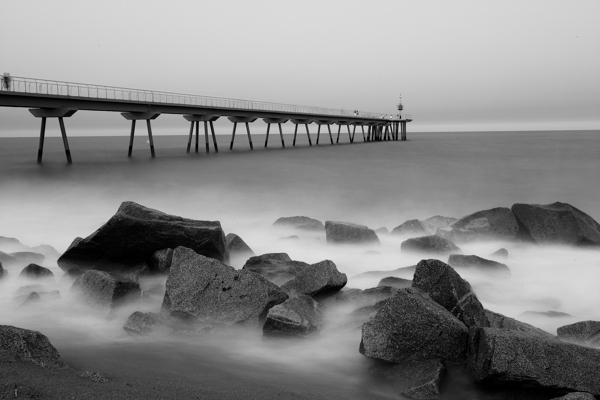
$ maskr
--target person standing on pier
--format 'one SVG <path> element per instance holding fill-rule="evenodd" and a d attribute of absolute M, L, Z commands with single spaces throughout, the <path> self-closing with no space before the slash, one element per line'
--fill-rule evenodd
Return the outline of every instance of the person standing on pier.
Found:
<path fill-rule="evenodd" d="M 8 91 L 10 90 L 12 80 L 9 73 L 4 73 L 2 77 L 2 88 Z"/>

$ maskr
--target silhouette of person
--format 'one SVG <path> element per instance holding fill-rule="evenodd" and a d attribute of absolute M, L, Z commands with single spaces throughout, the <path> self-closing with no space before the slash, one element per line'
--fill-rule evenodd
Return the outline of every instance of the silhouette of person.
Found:
<path fill-rule="evenodd" d="M 10 90 L 11 83 L 11 79 L 10 74 L 6 73 L 4 73 L 2 79 L 2 86 L 6 91 Z"/>

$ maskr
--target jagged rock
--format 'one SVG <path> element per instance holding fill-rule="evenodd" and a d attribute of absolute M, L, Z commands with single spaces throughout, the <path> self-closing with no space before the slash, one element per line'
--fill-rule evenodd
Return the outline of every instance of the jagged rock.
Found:
<path fill-rule="evenodd" d="M 173 316 L 196 319 L 210 323 L 258 325 L 260 318 L 265 316 L 270 308 L 285 301 L 289 296 L 277 286 L 260 275 L 247 270 L 237 270 L 214 259 L 197 254 L 193 250 L 183 247 L 177 247 L 174 251 L 171 268 L 167 279 L 165 296 L 162 307 L 163 311 L 168 312 Z"/>
<path fill-rule="evenodd" d="M 362 329 L 363 324 L 370 321 L 385 304 L 387 302 L 388 298 L 381 300 L 376 302 L 372 304 L 364 305 L 356 309 L 345 316 L 344 321 L 341 327 L 345 329 L 355 330 Z"/>
<path fill-rule="evenodd" d="M 323 307 L 310 296 L 300 295 L 295 297 L 291 297 L 284 302 L 273 307 L 269 311 L 263 327 L 263 333 L 270 335 L 285 335 L 306 336 L 319 330 L 323 323 Z"/>
<path fill-rule="evenodd" d="M 23 269 L 19 275 L 19 278 L 26 278 L 34 280 L 39 280 L 54 279 L 54 274 L 48 269 L 39 265 L 32 263 Z"/>
<path fill-rule="evenodd" d="M 243 239 L 234 233 L 231 233 L 226 236 L 226 248 L 228 252 L 232 255 L 248 257 L 256 255 L 249 246 L 245 243 Z"/>
<path fill-rule="evenodd" d="M 153 271 L 161 273 L 168 274 L 171 264 L 173 252 L 173 249 L 168 248 L 162 249 L 154 252 L 150 258 L 149 263 L 149 268 Z"/>
<path fill-rule="evenodd" d="M 33 252 L 21 251 L 23 252 L 18 252 L 10 253 L 10 255 L 20 262 L 26 264 L 42 264 L 45 259 L 45 255 Z"/>
<path fill-rule="evenodd" d="M 510 208 L 499 207 L 487 210 L 479 211 L 462 218 L 447 228 L 438 229 L 437 234 L 446 238 L 456 243 L 463 243 L 475 241 L 504 240 L 512 241 L 516 240 L 525 239 L 519 229 L 519 225 Z"/>
<path fill-rule="evenodd" d="M 285 253 L 269 253 L 258 256 L 255 256 L 248 259 L 242 269 L 250 271 L 261 275 L 271 282 L 279 286 L 281 286 L 296 277 L 305 269 L 309 267 L 309 264 L 299 261 L 294 261 Z"/>
<path fill-rule="evenodd" d="M 355 308 L 368 306 L 389 298 L 397 292 L 397 288 L 386 286 L 380 286 L 363 290 L 354 288 L 339 292 L 335 298 L 337 304 L 347 305 L 351 305 Z"/>
<path fill-rule="evenodd" d="M 507 259 L 508 257 L 508 252 L 506 249 L 502 248 L 491 254 L 490 253 L 490 257 L 498 259 Z"/>
<path fill-rule="evenodd" d="M 559 397 L 557 397 L 550 400 L 595 400 L 596 398 L 592 395 L 590 393 L 580 392 L 573 392 L 566 395 Z"/>
<path fill-rule="evenodd" d="M 138 270 L 141 265 L 149 264 L 149 260 L 156 251 L 179 246 L 185 246 L 203 255 L 227 262 L 228 256 L 225 247 L 225 236 L 219 222 L 199 221 L 178 217 L 145 207 L 133 202 L 123 202 L 113 217 L 95 232 L 84 239 L 77 238 L 58 260 L 58 265 L 65 271 L 73 268 L 90 269 L 98 269 L 118 273 L 124 273 Z"/>
<path fill-rule="evenodd" d="M 402 242 L 401 245 L 401 251 L 404 252 L 437 254 L 460 253 L 462 250 L 451 241 L 436 235 L 432 235 L 430 236 L 424 236 L 415 238 L 411 238 Z"/>
<path fill-rule="evenodd" d="M 591 217 L 582 211 L 566 203 L 554 202 L 556 203 L 546 205 L 514 204 L 511 209 L 522 228 L 538 243 L 556 243 L 580 246 L 600 246 L 600 224 Z"/>
<path fill-rule="evenodd" d="M 7 268 L 9 267 L 16 266 L 20 265 L 19 261 L 13 257 L 8 254 L 1 251 L 0 252 L 0 261 L 3 265 L 3 266 Z"/>
<path fill-rule="evenodd" d="M 467 364 L 467 370 L 470 378 L 474 383 L 492 386 L 510 386 L 551 390 L 561 393 L 575 391 L 588 392 L 596 396 L 600 396 L 600 380 L 597 375 L 600 368 L 600 350 L 554 340 L 519 332 L 501 330 L 493 328 L 475 328 L 470 330 Z"/>
<path fill-rule="evenodd" d="M 557 329 L 558 338 L 564 341 L 581 344 L 589 346 L 600 346 L 600 321 L 582 321 L 572 324 L 562 326 Z"/>
<path fill-rule="evenodd" d="M 384 286 L 392 287 L 397 289 L 401 289 L 409 287 L 412 287 L 412 280 L 405 279 L 396 277 L 386 277 L 381 280 L 378 284 L 379 287 Z"/>
<path fill-rule="evenodd" d="M 519 332 L 533 336 L 538 336 L 550 339 L 555 339 L 555 336 L 543 330 L 528 324 L 486 309 L 485 314 L 489 322 L 489 327 L 507 331 Z"/>
<path fill-rule="evenodd" d="M 375 233 L 378 235 L 386 235 L 390 233 L 386 227 L 381 227 L 377 229 L 375 229 Z"/>
<path fill-rule="evenodd" d="M 392 235 L 415 236 L 422 236 L 426 234 L 426 231 L 423 225 L 419 220 L 413 219 L 414 220 L 409 220 L 394 228 L 391 233 Z"/>
<path fill-rule="evenodd" d="M 403 267 L 394 270 L 382 271 L 370 271 L 353 276 L 351 279 L 381 279 L 392 276 L 397 277 L 408 279 L 408 278 L 412 279 L 413 276 L 416 269 L 416 264 L 415 266 Z"/>
<path fill-rule="evenodd" d="M 307 295 L 319 300 L 328 297 L 337 292 L 347 284 L 347 274 L 340 273 L 334 263 L 329 260 L 325 260 L 309 266 L 305 268 L 293 279 L 280 286 L 287 294 L 302 294 Z"/>
<path fill-rule="evenodd" d="M 0 325 L 0 360 L 5 361 L 16 359 L 28 363 L 34 364 L 44 368 L 59 368 L 66 367 L 59 354 L 49 341 L 47 337 L 39 332 L 17 328 L 13 326 L 4 325 Z"/>
<path fill-rule="evenodd" d="M 283 217 L 276 220 L 273 226 L 292 227 L 297 229 L 308 230 L 320 231 L 324 230 L 324 226 L 322 222 L 318 220 L 303 216 L 295 216 L 293 217 Z"/>
<path fill-rule="evenodd" d="M 141 295 L 140 288 L 138 283 L 104 271 L 90 270 L 77 278 L 73 284 L 71 292 L 87 305 L 101 309 L 112 310 L 121 306 L 129 302 L 133 302 L 139 300 Z"/>
<path fill-rule="evenodd" d="M 144 313 L 137 311 L 130 315 L 123 328 L 126 332 L 132 335 L 149 336 L 149 335 L 154 336 L 167 335 L 173 332 L 173 328 L 169 324 L 168 319 L 162 315 L 149 312 L 150 313 Z"/>
<path fill-rule="evenodd" d="M 413 287 L 421 290 L 429 295 L 431 299 L 439 304 L 455 316 L 469 328 L 477 326 L 488 327 L 489 323 L 485 314 L 485 310 L 468 282 L 461 278 L 459 274 L 450 266 L 438 260 L 422 260 L 417 265 L 413 280 Z"/>
<path fill-rule="evenodd" d="M 449 256 L 448 264 L 454 268 L 459 269 L 463 269 L 469 272 L 484 273 L 482 274 L 508 279 L 511 275 L 510 269 L 504 264 L 482 258 L 475 255 L 469 255 L 453 254 Z"/>
<path fill-rule="evenodd" d="M 425 230 L 427 235 L 432 235 L 436 234 L 437 230 L 443 228 L 450 226 L 458 220 L 456 218 L 440 216 L 438 215 L 429 218 L 422 221 L 421 222 Z"/>
<path fill-rule="evenodd" d="M 426 294 L 418 289 L 412 288 L 398 290 L 396 294 L 386 301 L 384 305 L 371 320 L 363 325 L 361 342 L 359 352 L 368 357 L 397 363 L 408 362 L 417 362 L 435 359 L 456 363 L 464 361 L 468 335 L 468 328 L 444 308 L 435 302 Z"/>
<path fill-rule="evenodd" d="M 423 362 L 403 364 L 385 363 L 379 363 L 371 367 L 370 372 L 379 377 L 383 377 L 392 384 L 395 391 L 410 399 L 421 400 L 435 400 L 440 398 L 440 384 L 446 369 L 442 363 L 438 360 L 428 360 Z"/>
<path fill-rule="evenodd" d="M 380 245 L 379 239 L 374 231 L 365 226 L 345 222 L 325 221 L 326 239 L 328 244 L 371 244 Z"/>
<path fill-rule="evenodd" d="M 546 311 L 542 312 L 536 311 L 526 311 L 522 313 L 519 315 L 526 317 L 539 317 L 556 318 L 560 318 L 571 317 L 571 315 L 563 312 L 553 311 Z"/>

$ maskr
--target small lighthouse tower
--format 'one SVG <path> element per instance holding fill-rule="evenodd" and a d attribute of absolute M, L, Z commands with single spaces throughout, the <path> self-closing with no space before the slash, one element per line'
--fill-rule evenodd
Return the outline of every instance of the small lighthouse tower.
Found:
<path fill-rule="evenodd" d="M 403 107 L 401 95 L 400 93 L 399 97 L 399 101 L 397 105 L 397 110 L 399 111 L 398 116 L 399 119 L 402 119 L 402 115 Z"/>

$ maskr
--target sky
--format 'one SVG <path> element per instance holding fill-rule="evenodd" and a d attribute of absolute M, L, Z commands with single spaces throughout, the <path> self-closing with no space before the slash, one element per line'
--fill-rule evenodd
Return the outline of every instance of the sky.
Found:
<path fill-rule="evenodd" d="M 413 118 L 408 131 L 600 129 L 600 1 L 567 0 L 488 1 L 316 0 L 124 1 L 49 1 L 3 0 L 0 12 L 0 70 L 17 76 L 186 93 L 395 114 L 400 93 L 406 110 Z M 126 123 L 118 114 L 80 112 L 68 120 L 68 126 L 78 132 L 129 132 Z M 38 135 L 39 122 L 24 109 L 1 109 L 0 114 L 0 136 Z M 156 121 L 186 130 L 182 117 L 162 116 Z"/>

